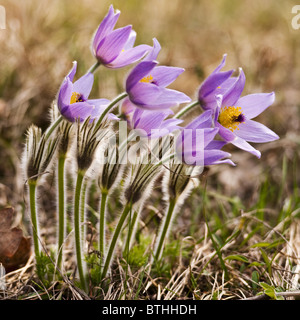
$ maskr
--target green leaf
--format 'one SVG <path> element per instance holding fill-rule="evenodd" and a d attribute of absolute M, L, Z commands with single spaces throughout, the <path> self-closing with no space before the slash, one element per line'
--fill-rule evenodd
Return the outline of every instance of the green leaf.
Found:
<path fill-rule="evenodd" d="M 227 256 L 224 260 L 235 260 L 244 262 L 248 263 L 250 261 L 247 258 L 242 255 L 229 255 L 231 256 Z"/>

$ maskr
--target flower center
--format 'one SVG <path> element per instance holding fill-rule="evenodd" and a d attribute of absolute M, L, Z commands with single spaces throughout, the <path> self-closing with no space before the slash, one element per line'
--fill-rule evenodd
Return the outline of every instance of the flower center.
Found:
<path fill-rule="evenodd" d="M 235 129 L 239 130 L 238 125 L 241 123 L 245 122 L 245 117 L 242 112 L 241 107 L 236 107 L 232 106 L 226 107 L 226 106 L 221 108 L 218 120 L 221 125 L 227 128 L 233 132 Z"/>
<path fill-rule="evenodd" d="M 140 82 L 149 83 L 155 82 L 153 80 L 153 79 L 152 75 L 148 75 L 150 76 L 147 76 L 141 79 Z"/>
<path fill-rule="evenodd" d="M 82 102 L 83 100 L 81 94 L 77 92 L 73 92 L 70 100 L 70 104 L 76 103 L 78 102 Z"/>

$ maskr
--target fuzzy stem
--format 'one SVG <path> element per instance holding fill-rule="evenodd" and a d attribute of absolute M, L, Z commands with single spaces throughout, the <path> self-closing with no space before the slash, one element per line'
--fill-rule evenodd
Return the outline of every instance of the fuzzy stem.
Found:
<path fill-rule="evenodd" d="M 74 208 L 74 221 L 75 241 L 75 245 L 77 261 L 77 266 L 79 274 L 80 280 L 81 285 L 84 290 L 87 291 L 87 287 L 84 269 L 83 266 L 82 252 L 81 241 L 81 232 L 80 221 L 81 223 L 80 209 L 81 191 L 84 178 L 85 172 L 79 170 L 77 175 L 76 188 L 75 186 Z"/>
<path fill-rule="evenodd" d="M 170 199 L 169 207 L 167 213 L 164 217 L 162 224 L 161 230 L 158 238 L 156 242 L 157 243 L 154 254 L 155 261 L 157 261 L 160 259 L 165 240 L 169 231 L 171 220 L 172 222 L 172 217 L 176 203 L 176 198 L 172 198 L 174 199 Z"/>
<path fill-rule="evenodd" d="M 94 65 L 92 65 L 88 71 L 88 73 L 94 73 L 95 71 L 101 64 L 98 60 Z"/>
<path fill-rule="evenodd" d="M 36 206 L 36 190 L 37 184 L 36 180 L 30 180 L 32 179 L 28 180 L 29 190 L 30 209 L 31 215 L 31 219 L 33 230 L 33 235 L 34 251 L 36 259 L 37 260 L 39 260 L 40 255 L 39 238 L 39 228 L 37 215 Z"/>
<path fill-rule="evenodd" d="M 86 233 L 85 214 L 85 209 L 86 197 L 87 183 L 88 182 L 84 181 L 81 192 L 80 209 L 81 228 L 81 236 L 82 246 L 84 243 L 84 241 Z"/>
<path fill-rule="evenodd" d="M 53 132 L 63 119 L 63 117 L 61 114 L 51 125 L 47 130 L 46 133 L 45 138 L 46 142 L 50 136 Z"/>
<path fill-rule="evenodd" d="M 103 112 L 99 118 L 95 126 L 94 132 L 99 129 L 101 123 L 104 118 L 114 107 L 118 102 L 126 97 L 127 97 L 128 94 L 125 92 L 123 92 L 112 101 Z"/>
<path fill-rule="evenodd" d="M 196 101 L 192 102 L 192 103 L 188 105 L 177 113 L 173 118 L 178 119 L 180 118 L 194 107 L 199 104 L 199 101 Z"/>
<path fill-rule="evenodd" d="M 130 211 L 132 206 L 131 202 L 128 202 L 125 206 L 123 212 L 120 217 L 119 221 L 114 231 L 114 232 L 108 251 L 105 261 L 103 269 L 101 276 L 101 279 L 104 279 L 107 273 L 115 250 L 116 244 L 120 234 L 125 221 Z"/>
<path fill-rule="evenodd" d="M 108 196 L 108 192 L 106 189 L 102 189 L 101 196 L 100 212 L 99 223 L 99 249 L 101 260 L 103 260 L 105 253 L 105 214 L 106 204 Z"/>
<path fill-rule="evenodd" d="M 58 158 L 58 225 L 58 252 L 57 265 L 60 269 L 61 268 L 63 252 L 62 248 L 65 236 L 65 158 L 66 160 L 65 154 L 60 154 Z"/>
<path fill-rule="evenodd" d="M 137 219 L 138 215 L 138 212 L 136 211 L 135 210 L 133 216 L 130 220 L 129 218 L 128 226 L 128 230 L 127 239 L 125 244 L 125 248 L 123 252 L 123 256 L 127 256 L 129 252 L 130 248 L 130 244 L 132 240 L 133 235 L 134 237 L 134 232 L 133 232 L 136 228 Z"/>

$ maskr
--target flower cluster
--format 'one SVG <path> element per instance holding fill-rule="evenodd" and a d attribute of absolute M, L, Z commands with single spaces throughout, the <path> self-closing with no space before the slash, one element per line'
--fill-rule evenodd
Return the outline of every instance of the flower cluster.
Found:
<path fill-rule="evenodd" d="M 168 88 L 184 71 L 182 67 L 162 66 L 157 59 L 162 46 L 155 37 L 152 46 L 145 44 L 134 46 L 136 34 L 131 25 L 115 29 L 120 13 L 111 5 L 107 14 L 94 34 L 91 49 L 96 62 L 85 74 L 74 81 L 78 63 L 73 61 L 73 66 L 61 84 L 54 105 L 58 114 L 42 137 L 39 130 L 30 129 L 26 152 L 26 158 L 36 165 L 25 164 L 27 171 L 27 178 L 35 187 L 38 182 L 37 177 L 45 171 L 58 150 L 58 212 L 59 216 L 58 267 L 63 261 L 61 253 L 65 234 L 65 206 L 64 185 L 65 159 L 69 158 L 77 170 L 73 208 L 75 244 L 78 271 L 82 288 L 88 290 L 86 269 L 82 251 L 82 241 L 85 236 L 81 229 L 84 224 L 86 193 L 91 180 L 95 179 L 98 183 L 101 196 L 99 208 L 99 241 L 100 263 L 98 281 L 103 280 L 109 270 L 121 231 L 132 212 L 136 221 L 151 188 L 160 175 L 164 175 L 162 191 L 165 193 L 163 198 L 168 202 L 168 211 L 163 220 L 154 250 L 154 259 L 160 259 L 164 242 L 170 230 L 170 224 L 178 207 L 178 198 L 181 206 L 195 184 L 195 173 L 198 177 L 204 166 L 225 164 L 236 165 L 230 158 L 231 154 L 221 149 L 229 143 L 258 157 L 262 154 L 248 142 L 260 143 L 272 141 L 279 138 L 273 131 L 253 119 L 274 103 L 275 93 L 263 93 L 241 96 L 245 85 L 245 74 L 240 67 L 238 76 L 233 76 L 234 70 L 222 71 L 226 61 L 225 54 L 220 64 L 205 80 L 199 87 L 195 101 L 181 91 Z M 112 100 L 102 97 L 90 98 L 94 81 L 94 72 L 101 66 L 111 69 L 117 69 L 135 64 L 129 72 L 124 82 L 124 92 Z M 108 245 L 104 235 L 106 228 L 106 206 L 115 188 L 120 188 L 123 211 Z M 123 162 L 124 158 L 132 142 L 131 138 L 139 136 L 147 144 L 140 148 L 135 145 L 135 163 Z M 36 222 L 35 188 L 30 188 L 30 205 L 32 221 Z M 201 106 L 196 110 L 203 110 L 183 127 L 183 117 L 196 106 Z M 149 154 L 155 154 L 155 163 L 136 161 L 138 159 L 147 160 Z M 131 242 L 133 226 L 128 232 L 127 253 Z M 57 131 L 55 142 L 49 137 Z M 109 164 L 99 163 L 104 156 Z M 125 181 L 124 186 L 119 182 L 123 177 Z M 116 141 L 118 136 L 119 144 L 116 150 Z M 34 229 L 38 228 L 39 223 L 35 222 Z M 179 111 L 174 115 L 174 107 Z M 121 130 L 126 123 L 126 131 Z M 41 254 L 36 249 L 36 255 Z M 115 129 L 119 123 L 119 130 Z M 36 246 L 39 240 L 35 239 Z"/>

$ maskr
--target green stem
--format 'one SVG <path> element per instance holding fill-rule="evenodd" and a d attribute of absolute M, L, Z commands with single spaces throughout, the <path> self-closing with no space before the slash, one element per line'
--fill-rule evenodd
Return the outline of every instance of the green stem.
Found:
<path fill-rule="evenodd" d="M 84 178 L 85 172 L 81 171 L 78 171 L 76 185 L 75 189 L 74 206 L 74 220 L 75 242 L 75 246 L 77 261 L 77 266 L 79 274 L 80 280 L 81 285 L 84 290 L 87 291 L 87 287 L 84 269 L 83 261 L 82 257 L 81 238 L 81 232 L 80 221 L 81 223 L 80 209 L 81 191 Z"/>
<path fill-rule="evenodd" d="M 128 230 L 127 239 L 125 244 L 125 248 L 123 254 L 123 256 L 127 256 L 128 254 L 129 253 L 131 240 L 134 234 L 133 233 L 134 229 L 135 231 L 135 226 L 137 222 L 138 212 L 136 211 L 135 210 L 133 216 L 131 219 L 131 215 L 128 224 Z"/>
<path fill-rule="evenodd" d="M 196 101 L 192 102 L 192 103 L 188 105 L 177 113 L 173 118 L 178 119 L 180 118 L 189 111 L 197 105 L 199 104 L 199 101 Z"/>
<path fill-rule="evenodd" d="M 81 240 L 83 245 L 86 233 L 85 215 L 85 211 L 86 195 L 87 183 L 88 182 L 84 181 L 81 192 L 80 209 L 81 228 Z"/>
<path fill-rule="evenodd" d="M 160 259 L 165 240 L 169 230 L 171 221 L 172 221 L 172 217 L 176 203 L 176 198 L 172 198 L 174 199 L 170 199 L 169 207 L 166 215 L 163 220 L 161 230 L 158 238 L 157 245 L 155 249 L 154 256 L 155 260 L 157 261 Z"/>
<path fill-rule="evenodd" d="M 60 154 L 58 158 L 58 225 L 59 223 L 58 230 L 58 252 L 57 265 L 60 269 L 61 267 L 62 262 L 63 250 L 62 249 L 65 236 L 65 169 L 64 171 L 65 165 L 65 158 L 66 160 L 65 154 Z"/>
<path fill-rule="evenodd" d="M 63 119 L 63 117 L 61 114 L 51 125 L 47 130 L 47 132 L 46 130 L 45 140 L 49 140 L 48 139 L 55 129 L 60 123 Z"/>
<path fill-rule="evenodd" d="M 36 190 L 37 184 L 36 180 L 28 180 L 29 188 L 29 195 L 30 205 L 31 219 L 33 230 L 33 235 L 34 251 L 37 262 L 38 262 L 40 256 L 39 237 L 39 228 L 37 215 L 36 208 Z"/>
<path fill-rule="evenodd" d="M 92 65 L 88 71 L 88 73 L 94 73 L 95 71 L 101 64 L 98 60 L 94 65 Z"/>
<path fill-rule="evenodd" d="M 132 206 L 131 202 L 128 202 L 124 208 L 123 212 L 121 215 L 117 225 L 114 231 L 114 232 L 108 251 L 105 261 L 103 269 L 101 276 L 101 279 L 104 279 L 108 271 L 109 266 L 110 266 L 113 254 L 115 250 L 116 244 L 120 234 L 125 221 L 130 211 Z"/>
<path fill-rule="evenodd" d="M 101 260 L 103 260 L 105 253 L 105 224 L 106 226 L 105 219 L 105 214 L 106 204 L 108 196 L 108 191 L 105 189 L 103 189 L 101 193 L 101 198 L 99 223 L 99 248 L 100 256 Z"/>
<path fill-rule="evenodd" d="M 123 93 L 116 97 L 107 107 L 103 112 L 99 118 L 95 126 L 94 132 L 99 129 L 100 125 L 104 118 L 114 107 L 118 102 L 126 97 L 127 97 L 128 94 L 125 92 L 123 92 Z"/>

